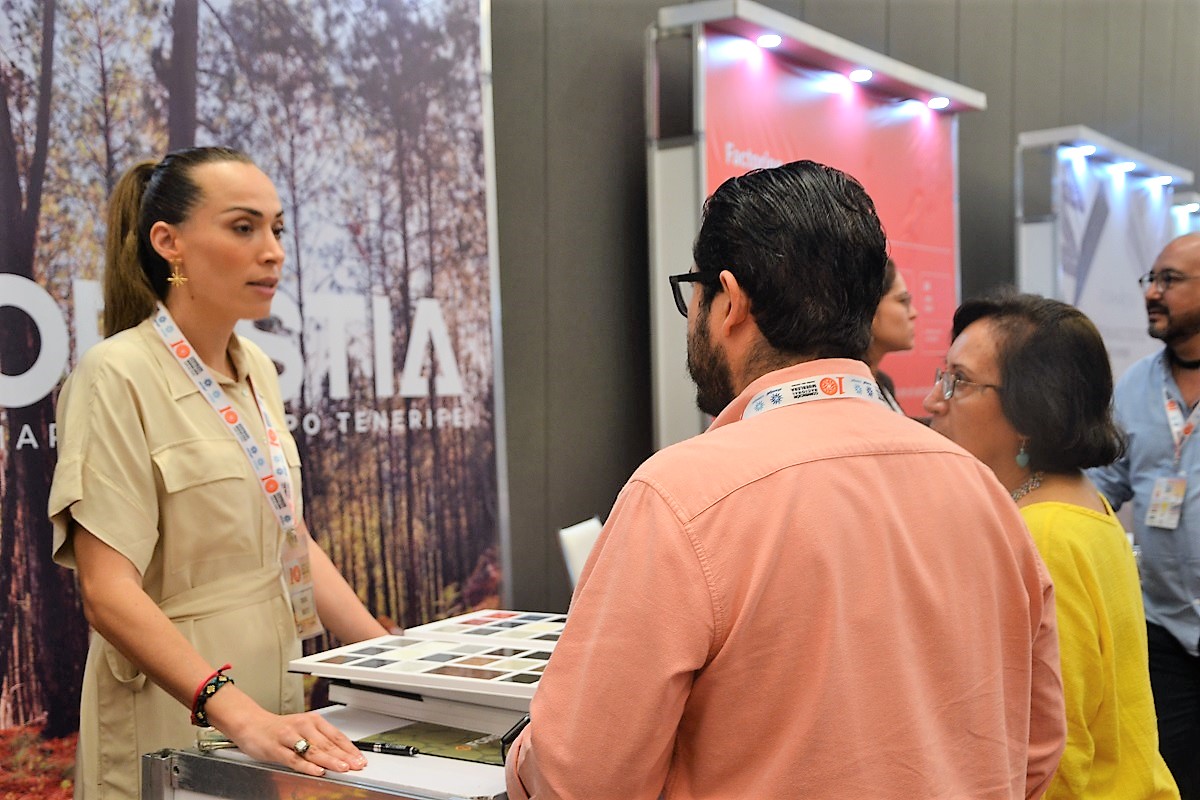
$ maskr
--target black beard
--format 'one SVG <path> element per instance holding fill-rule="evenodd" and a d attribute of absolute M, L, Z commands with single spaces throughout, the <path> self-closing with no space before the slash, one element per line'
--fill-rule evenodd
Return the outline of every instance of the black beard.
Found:
<path fill-rule="evenodd" d="M 715 418 L 734 398 L 731 372 L 725 356 L 712 346 L 707 334 L 708 308 L 700 308 L 693 333 L 689 333 L 687 343 L 687 369 L 697 389 L 696 402 L 699 410 Z"/>
<path fill-rule="evenodd" d="M 1163 341 L 1169 346 L 1185 341 L 1200 334 L 1200 309 L 1194 309 L 1176 314 L 1172 314 L 1164 305 L 1157 303 L 1147 305 L 1147 310 L 1155 309 L 1162 315 L 1160 327 L 1150 326 L 1147 333 L 1152 337 Z"/>

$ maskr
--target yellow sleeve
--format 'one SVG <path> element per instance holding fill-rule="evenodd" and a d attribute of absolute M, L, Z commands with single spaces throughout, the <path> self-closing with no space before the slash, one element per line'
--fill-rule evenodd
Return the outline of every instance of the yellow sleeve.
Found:
<path fill-rule="evenodd" d="M 1071 546 L 1070 531 L 1056 530 L 1055 522 L 1058 515 L 1051 513 L 1026 514 L 1026 519 L 1036 544 L 1054 584 L 1062 679 L 1067 726 L 1067 741 L 1058 769 L 1044 797 L 1048 800 L 1064 800 L 1081 796 L 1090 781 L 1096 752 L 1096 742 L 1089 723 L 1096 717 L 1101 699 L 1105 696 L 1106 666 L 1109 660 L 1100 648 L 1100 614 L 1101 596 L 1095 591 L 1097 584 L 1093 566 L 1082 551 Z"/>

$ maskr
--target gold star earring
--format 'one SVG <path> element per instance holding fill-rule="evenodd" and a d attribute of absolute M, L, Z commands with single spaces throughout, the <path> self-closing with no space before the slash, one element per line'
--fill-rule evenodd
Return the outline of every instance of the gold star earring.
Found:
<path fill-rule="evenodd" d="M 166 280 L 174 287 L 180 286 L 189 280 L 187 276 L 182 273 L 182 269 L 183 263 L 181 258 L 176 257 L 169 260 L 171 270 L 171 274 Z"/>

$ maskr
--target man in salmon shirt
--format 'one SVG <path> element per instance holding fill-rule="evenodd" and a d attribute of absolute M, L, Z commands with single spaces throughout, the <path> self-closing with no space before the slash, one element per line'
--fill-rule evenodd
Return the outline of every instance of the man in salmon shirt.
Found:
<path fill-rule="evenodd" d="M 1041 797 L 1057 764 L 1066 737 L 1052 586 L 1011 498 L 985 466 L 943 437 L 887 409 L 863 360 L 887 262 L 885 237 L 872 202 L 858 182 L 837 170 L 805 160 L 727 180 L 706 203 L 691 272 L 670 278 L 677 305 L 688 320 L 688 365 L 702 410 L 717 417 L 706 433 L 656 453 L 628 480 L 582 573 L 567 624 L 531 706 L 531 722 L 513 745 L 507 759 L 508 797 L 634 800 L 760 798 L 1010 800 Z"/>

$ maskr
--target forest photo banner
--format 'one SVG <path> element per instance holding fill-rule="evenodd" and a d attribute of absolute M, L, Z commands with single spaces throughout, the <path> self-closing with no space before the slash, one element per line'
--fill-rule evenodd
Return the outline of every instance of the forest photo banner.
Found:
<path fill-rule="evenodd" d="M 238 327 L 277 363 L 291 428 L 302 457 L 307 525 L 374 614 L 404 627 L 498 603 L 501 578 L 494 312 L 498 308 L 489 244 L 481 0 L 167 0 L 14 0 L 0 7 L 0 402 L 0 729 L 36 724 L 48 738 L 75 732 L 87 632 L 72 573 L 51 563 L 47 495 L 55 461 L 54 405 L 61 380 L 87 347 L 99 340 L 105 203 L 114 182 L 131 163 L 185 146 L 219 144 L 243 149 L 274 180 L 285 209 L 287 262 L 270 318 Z"/>

